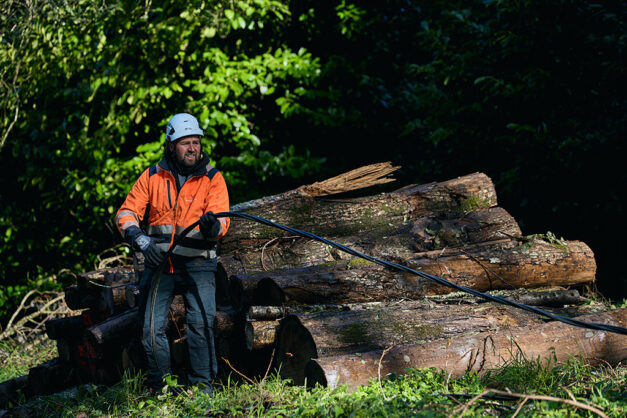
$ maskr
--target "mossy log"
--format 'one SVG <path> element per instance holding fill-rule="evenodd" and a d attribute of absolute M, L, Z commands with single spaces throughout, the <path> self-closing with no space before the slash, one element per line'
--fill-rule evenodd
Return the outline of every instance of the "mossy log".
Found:
<path fill-rule="evenodd" d="M 374 304 L 365 309 L 357 309 L 288 316 L 280 321 L 276 339 L 276 358 L 282 377 L 291 379 L 297 384 L 303 384 L 305 367 L 310 358 L 314 358 L 344 354 L 352 354 L 386 348 L 393 345 L 422 343 L 437 339 L 446 339 L 469 333 L 515 328 L 543 323 L 538 316 L 510 307 L 490 303 L 479 307 L 471 305 L 440 305 L 424 301 L 401 301 L 392 303 Z"/>
<path fill-rule="evenodd" d="M 511 237 L 521 237 L 521 231 L 515 219 L 504 209 L 496 207 L 468 212 L 447 211 L 420 217 L 414 220 L 400 219 L 392 219 L 386 224 L 375 229 L 349 236 L 341 237 L 335 240 L 358 251 L 391 261 L 401 262 L 411 257 L 417 252 L 459 247 Z M 306 267 L 353 257 L 322 243 L 300 237 L 290 237 L 267 241 L 258 245 L 252 241 L 245 243 L 234 253 L 221 256 L 221 262 L 230 274 L 252 274 L 262 272 Z"/>
<path fill-rule="evenodd" d="M 393 192 L 368 197 L 347 199 L 314 198 L 293 190 L 274 197 L 233 206 L 231 210 L 238 210 L 267 218 L 279 223 L 329 237 L 349 236 L 362 231 L 372 230 L 392 224 L 399 224 L 405 220 L 445 210 L 455 210 L 463 212 L 496 206 L 496 193 L 492 182 L 489 177 L 482 173 L 476 173 L 443 182 L 408 186 Z M 253 242 L 262 244 L 268 240 L 286 235 L 281 230 L 234 218 L 228 234 L 222 239 L 222 254 L 235 253 L 238 249 Z"/>
<path fill-rule="evenodd" d="M 417 254 L 405 264 L 423 272 L 442 277 L 452 282 L 481 291 L 500 289 L 531 288 L 546 286 L 564 286 L 590 283 L 595 280 L 596 265 L 593 253 L 586 244 L 576 241 L 568 241 L 563 248 L 539 240 L 527 250 L 516 240 L 506 239 L 469 246 L 463 249 L 447 249 Z M 354 258 L 311 267 L 250 275 L 233 275 L 230 280 L 231 297 L 235 300 L 241 299 L 240 305 L 279 305 L 289 302 L 324 304 L 329 303 L 346 303 L 366 301 L 379 301 L 402 298 L 416 299 L 424 296 L 449 293 L 454 290 L 413 274 L 388 270 L 362 259 Z"/>
<path fill-rule="evenodd" d="M 485 332 L 475 335 L 434 341 L 421 344 L 395 346 L 384 354 L 379 350 L 357 354 L 348 354 L 309 360 L 304 374 L 308 385 L 319 384 L 332 387 L 345 384 L 351 389 L 367 384 L 369 379 L 378 377 L 379 368 L 382 378 L 392 373 L 403 374 L 407 368 L 423 368 L 432 367 L 443 370 L 452 377 L 459 377 L 468 371 L 474 371 L 481 374 L 490 369 L 498 368 L 509 362 L 524 359 L 563 363 L 575 356 L 592 363 L 607 363 L 614 365 L 627 360 L 627 336 L 618 334 L 576 327 L 558 322 Z M 580 316 L 576 318 L 583 321 L 609 324 L 623 327 L 627 327 L 627 309 L 619 309 L 611 311 Z"/>
<path fill-rule="evenodd" d="M 585 243 L 578 241 L 564 241 L 558 245 L 538 239 L 530 243 L 524 243 L 519 240 L 507 240 L 482 244 L 464 249 L 448 249 L 419 254 L 406 262 L 408 266 L 426 273 L 439 276 L 452 282 L 481 291 L 493 289 L 535 288 L 545 286 L 565 286 L 578 285 L 595 282 L 596 264 L 593 252 Z M 418 279 L 415 284 L 423 286 L 425 294 L 442 294 L 450 292 L 450 288 L 445 288 L 432 282 L 413 276 Z"/>

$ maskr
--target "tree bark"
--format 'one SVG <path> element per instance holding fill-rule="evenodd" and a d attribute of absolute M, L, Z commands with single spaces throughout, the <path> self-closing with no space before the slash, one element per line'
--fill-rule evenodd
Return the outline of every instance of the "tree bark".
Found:
<path fill-rule="evenodd" d="M 437 304 L 422 300 L 366 304 L 360 309 L 354 309 L 347 311 L 335 311 L 294 315 L 290 315 L 281 320 L 276 337 L 277 346 L 276 359 L 282 377 L 292 379 L 297 385 L 304 382 L 304 371 L 309 358 L 314 358 L 371 351 L 396 345 L 422 343 L 433 340 L 447 340 L 465 334 L 525 327 L 541 324 L 543 320 L 536 315 L 512 307 L 489 303 L 478 307 L 474 305 L 453 305 Z M 269 345 L 275 341 L 265 341 Z"/>
<path fill-rule="evenodd" d="M 414 269 L 446 279 L 454 283 L 481 291 L 500 289 L 531 288 L 550 285 L 565 286 L 595 282 L 596 265 L 592 251 L 584 243 L 569 240 L 563 249 L 539 240 L 527 251 L 515 240 L 508 239 L 472 245 L 462 249 L 447 249 L 418 254 L 406 263 Z M 379 301 L 402 298 L 416 299 L 428 295 L 445 294 L 455 290 L 412 274 L 388 270 L 362 259 L 350 259 L 307 268 L 262 273 L 254 275 L 235 275 L 231 277 L 231 295 L 234 300 L 239 298 L 243 306 L 262 305 L 279 305 L 285 302 L 312 303 L 316 304 L 333 303 L 348 303 L 366 301 Z"/>
<path fill-rule="evenodd" d="M 468 211 L 496 206 L 496 194 L 492 182 L 485 174 L 476 173 L 443 182 L 408 186 L 391 193 L 361 198 L 347 199 L 316 199 L 294 191 L 287 192 L 271 199 L 255 201 L 233 206 L 231 209 L 245 211 L 250 214 L 264 217 L 279 223 L 329 237 L 349 236 L 359 232 L 375 229 L 439 211 L 449 210 Z M 286 235 L 280 230 L 234 218 L 228 234 L 222 239 L 222 254 L 233 253 L 251 240 L 258 243 Z"/>
<path fill-rule="evenodd" d="M 498 207 L 467 212 L 442 212 L 421 217 L 415 220 L 396 219 L 385 226 L 354 235 L 337 238 L 336 241 L 358 251 L 391 261 L 401 262 L 412 257 L 418 252 L 465 246 L 482 242 L 501 240 L 507 237 L 519 237 L 521 233 L 520 228 L 512 216 L 503 209 Z M 236 253 L 221 256 L 221 262 L 231 274 L 249 274 L 270 271 L 308 267 L 341 259 L 347 259 L 351 256 L 319 242 L 299 237 L 290 237 L 271 240 L 257 246 L 241 245 Z"/>
<path fill-rule="evenodd" d="M 379 365 L 382 378 L 392 373 L 403 374 L 408 367 L 417 368 L 433 367 L 444 370 L 454 378 L 462 376 L 466 371 L 475 371 L 480 374 L 489 369 L 500 367 L 508 362 L 522 359 L 564 362 L 576 355 L 591 363 L 606 362 L 610 364 L 617 364 L 627 359 L 627 336 L 618 334 L 581 328 L 558 322 L 551 323 L 496 331 L 484 332 L 474 336 L 453 338 L 448 341 L 439 340 L 419 345 L 402 345 L 391 348 L 382 359 L 383 351 L 379 350 L 358 354 L 349 354 L 310 360 L 306 367 L 305 375 L 308 385 L 320 384 L 332 387 L 345 384 L 351 389 L 368 383 L 368 379 L 378 376 Z M 614 325 L 623 327 L 627 326 L 627 309 L 618 309 L 604 313 L 579 316 L 580 320 Z"/>
<path fill-rule="evenodd" d="M 531 246 L 516 240 L 509 240 L 498 243 L 494 242 L 465 249 L 448 249 L 444 251 L 435 251 L 419 254 L 407 262 L 408 266 L 426 273 L 439 276 L 455 283 L 478 290 L 526 288 L 532 288 L 550 285 L 559 286 L 569 286 L 595 282 L 596 264 L 593 252 L 587 245 L 579 241 L 565 241 L 563 245 L 557 245 L 541 240 L 535 240 Z M 441 294 L 450 292 L 450 290 L 434 283 L 420 280 L 426 294 Z"/>

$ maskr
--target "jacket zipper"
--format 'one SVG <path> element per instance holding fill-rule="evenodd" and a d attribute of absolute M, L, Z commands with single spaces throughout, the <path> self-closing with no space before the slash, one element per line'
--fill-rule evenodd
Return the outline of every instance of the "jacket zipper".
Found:
<path fill-rule="evenodd" d="M 167 180 L 167 191 L 169 207 L 172 208 L 171 194 L 170 189 L 170 182 L 171 181 Z"/>
<path fill-rule="evenodd" d="M 170 241 L 170 247 L 171 247 L 174 241 L 175 233 L 176 232 L 177 218 L 178 200 L 180 193 L 177 189 L 176 196 L 174 210 L 173 228 Z M 173 274 L 174 272 L 173 264 L 172 260 L 172 256 L 170 256 L 168 260 L 169 262 L 169 270 L 170 274 Z M 167 181 L 168 187 L 168 197 L 171 207 L 170 194 L 169 181 Z M 170 175 L 172 175 L 171 172 Z"/>

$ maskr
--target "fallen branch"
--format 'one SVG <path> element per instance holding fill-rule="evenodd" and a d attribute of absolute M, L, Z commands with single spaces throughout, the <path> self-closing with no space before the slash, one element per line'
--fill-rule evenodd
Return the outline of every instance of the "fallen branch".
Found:
<path fill-rule="evenodd" d="M 516 392 L 503 391 L 495 389 L 486 389 L 481 393 L 474 397 L 461 408 L 461 413 L 459 414 L 460 418 L 472 404 L 485 395 L 491 393 L 523 399 L 519 407 L 513 415 L 513 417 L 517 415 L 524 404 L 529 400 L 534 400 L 555 402 L 568 404 L 577 408 L 589 411 L 601 417 L 608 418 L 608 416 L 601 411 L 597 405 L 591 406 L 572 399 L 567 399 L 544 395 L 535 395 L 515 393 Z M 455 414 L 460 408 L 453 413 Z"/>

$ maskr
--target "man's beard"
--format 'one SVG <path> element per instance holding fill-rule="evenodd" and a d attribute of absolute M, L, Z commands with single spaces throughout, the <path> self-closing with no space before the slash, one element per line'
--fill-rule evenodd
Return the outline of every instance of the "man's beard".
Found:
<path fill-rule="evenodd" d="M 195 166 L 198 162 L 200 159 L 200 154 L 192 153 L 194 154 L 186 154 L 181 158 L 177 158 L 177 163 L 182 167 L 191 168 Z M 194 156 L 194 158 L 192 159 L 188 159 L 184 158 L 188 155 Z"/>

